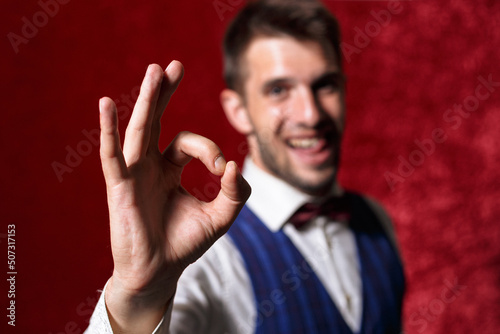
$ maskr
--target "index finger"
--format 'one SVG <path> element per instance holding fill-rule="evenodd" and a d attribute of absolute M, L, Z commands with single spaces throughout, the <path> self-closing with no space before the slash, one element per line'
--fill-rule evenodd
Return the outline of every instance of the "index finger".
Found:
<path fill-rule="evenodd" d="M 226 167 L 226 161 L 219 147 L 211 140 L 202 136 L 189 132 L 185 131 L 179 133 L 169 145 L 163 154 L 164 158 L 176 166 L 182 168 L 193 158 L 200 160 L 207 168 L 211 173 L 218 175 L 222 175 Z"/>
<path fill-rule="evenodd" d="M 164 111 L 170 99 L 180 83 L 184 74 L 184 70 L 183 66 L 179 61 L 173 60 L 168 66 L 164 72 L 163 79 L 153 119 L 149 147 L 149 149 L 158 149 L 158 146 L 161 129 L 161 119 Z"/>
<path fill-rule="evenodd" d="M 153 64 L 149 66 L 141 86 L 140 93 L 136 103 L 134 107 L 132 115 L 126 130 L 123 152 L 128 165 L 132 164 L 145 155 L 149 145 L 151 130 L 151 125 L 159 96 L 161 84 L 163 80 L 163 71 L 159 65 Z"/>

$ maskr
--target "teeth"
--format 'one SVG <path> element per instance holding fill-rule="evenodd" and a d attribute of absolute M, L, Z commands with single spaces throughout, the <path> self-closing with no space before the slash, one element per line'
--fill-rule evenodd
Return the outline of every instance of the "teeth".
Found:
<path fill-rule="evenodd" d="M 303 139 L 291 139 L 288 141 L 291 146 L 295 148 L 310 148 L 315 146 L 319 141 L 319 139 L 317 138 L 307 138 Z"/>

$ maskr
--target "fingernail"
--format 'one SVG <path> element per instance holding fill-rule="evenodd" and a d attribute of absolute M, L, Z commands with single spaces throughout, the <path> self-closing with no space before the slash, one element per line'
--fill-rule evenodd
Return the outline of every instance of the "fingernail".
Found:
<path fill-rule="evenodd" d="M 241 173 L 240 169 L 237 164 L 237 163 L 233 161 L 234 166 L 233 166 L 235 170 L 237 177 L 238 182 L 242 183 L 241 182 L 243 181 L 243 177 Z"/>
<path fill-rule="evenodd" d="M 174 61 L 171 61 L 167 67 L 165 71 L 168 72 L 170 68 L 171 68 Z"/>
<path fill-rule="evenodd" d="M 182 64 L 178 61 L 177 60 L 173 60 L 167 67 L 165 71 L 166 75 L 170 78 L 171 81 L 176 81 L 183 77 L 184 72 Z M 174 64 L 178 63 L 177 64 L 177 65 Z"/>
<path fill-rule="evenodd" d="M 223 156 L 221 155 L 219 155 L 216 159 L 214 163 L 217 171 L 223 172 L 225 169 L 226 162 Z"/>

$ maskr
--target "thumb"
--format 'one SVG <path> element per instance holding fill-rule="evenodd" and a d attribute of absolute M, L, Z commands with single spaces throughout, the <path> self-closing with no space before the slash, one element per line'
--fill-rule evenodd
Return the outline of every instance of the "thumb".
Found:
<path fill-rule="evenodd" d="M 215 217 L 219 217 L 214 222 L 216 230 L 221 230 L 224 232 L 228 230 L 230 226 L 236 218 L 251 193 L 251 187 L 243 177 L 240 172 L 238 167 L 234 161 L 231 161 L 226 164 L 224 173 L 221 179 L 221 189 L 217 197 L 209 204 L 212 210 L 216 213 Z"/>

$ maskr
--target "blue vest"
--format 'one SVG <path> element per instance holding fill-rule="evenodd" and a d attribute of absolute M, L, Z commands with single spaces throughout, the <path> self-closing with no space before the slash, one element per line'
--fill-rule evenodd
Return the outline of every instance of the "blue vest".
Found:
<path fill-rule="evenodd" d="M 273 233 L 245 206 L 228 233 L 241 253 L 252 283 L 255 300 L 257 306 L 256 333 L 281 333 L 285 334 L 302 333 L 330 333 L 353 334 L 334 303 L 308 263 L 282 230 Z M 363 295 L 363 313 L 360 333 L 377 333 L 384 334 L 401 332 L 401 309 L 404 290 L 404 279 L 402 267 L 398 255 L 372 210 L 359 195 L 349 194 L 351 206 L 351 218 L 349 225 L 355 236 L 361 272 Z"/>

